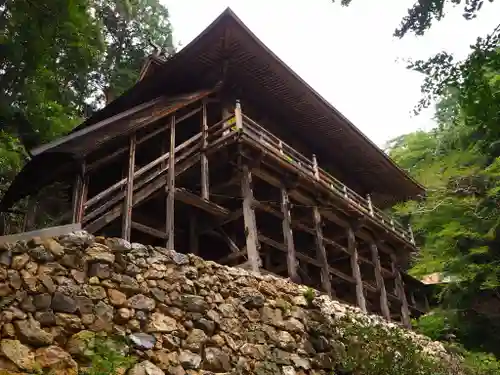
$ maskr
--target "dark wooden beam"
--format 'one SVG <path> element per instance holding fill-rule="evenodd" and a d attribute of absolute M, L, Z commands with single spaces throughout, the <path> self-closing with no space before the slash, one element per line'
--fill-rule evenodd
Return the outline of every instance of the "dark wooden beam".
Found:
<path fill-rule="evenodd" d="M 293 234 L 291 226 L 291 219 L 288 194 L 285 188 L 281 188 L 281 209 L 283 217 L 282 223 L 282 227 L 284 240 L 285 245 L 287 249 L 287 269 L 289 278 L 294 282 L 300 282 L 297 271 L 297 262 Z"/>
<path fill-rule="evenodd" d="M 201 158 L 201 197 L 206 200 L 210 199 L 209 198 L 209 174 L 208 159 L 206 153 L 202 151 Z M 202 107 L 202 121 L 201 125 L 202 143 L 202 149 L 205 150 L 208 145 L 208 138 L 207 109 L 207 104 L 206 100 L 203 100 Z"/>
<path fill-rule="evenodd" d="M 321 276 L 322 288 L 327 294 L 331 296 L 332 292 L 330 276 L 329 269 L 323 235 L 322 228 L 322 224 L 320 212 L 318 207 L 314 205 L 313 210 L 313 220 L 315 225 L 316 247 L 316 255 L 318 260 L 321 265 Z"/>
<path fill-rule="evenodd" d="M 170 148 L 169 152 L 170 156 L 168 160 L 169 164 L 166 189 L 167 196 L 166 203 L 166 222 L 167 244 L 167 249 L 171 250 L 175 249 L 174 235 L 175 225 L 174 227 L 175 201 L 175 144 L 176 138 L 175 133 L 176 123 L 175 116 L 171 116 L 170 135 Z"/>
<path fill-rule="evenodd" d="M 287 249 L 283 244 L 261 234 L 259 234 L 258 237 L 261 242 L 266 244 L 276 249 L 286 253 Z M 316 259 L 310 257 L 298 251 L 296 253 L 296 257 L 299 261 L 298 271 L 300 268 L 300 262 L 304 262 L 315 266 L 321 269 L 322 264 Z M 328 272 L 350 283 L 354 283 L 354 279 L 350 276 L 346 274 L 339 270 L 329 266 L 328 268 Z"/>
<path fill-rule="evenodd" d="M 175 199 L 187 204 L 201 209 L 215 216 L 226 216 L 230 211 L 221 206 L 213 202 L 206 200 L 202 198 L 196 194 L 190 192 L 183 188 L 175 188 Z"/>
<path fill-rule="evenodd" d="M 379 255 L 377 245 L 371 242 L 370 247 L 372 257 L 372 261 L 374 265 L 375 275 L 379 296 L 382 315 L 390 322 L 390 313 L 385 285 L 384 279 L 382 273 L 382 269 Z"/>
<path fill-rule="evenodd" d="M 138 222 L 132 221 L 131 224 L 131 228 L 141 232 L 157 238 L 165 240 L 167 239 L 167 235 L 166 233 Z"/>
<path fill-rule="evenodd" d="M 239 209 L 227 214 L 224 217 L 217 220 L 213 223 L 199 228 L 199 234 L 202 234 L 210 232 L 222 226 L 238 219 L 243 215 L 243 209 Z"/>
<path fill-rule="evenodd" d="M 395 275 L 395 279 L 396 293 L 401 303 L 401 314 L 403 325 L 408 328 L 411 328 L 411 324 L 409 308 L 408 303 L 400 270 L 398 269 L 396 256 L 393 254 L 391 254 L 393 272 Z"/>
<path fill-rule="evenodd" d="M 28 197 L 28 199 L 27 206 L 23 222 L 23 232 L 26 232 L 34 229 L 36 212 L 37 208 L 37 197 L 36 195 L 32 195 Z"/>
<path fill-rule="evenodd" d="M 72 204 L 73 214 L 72 223 L 81 223 L 84 215 L 84 204 L 86 200 L 88 188 L 88 179 L 85 161 L 82 161 L 80 172 L 77 174 L 75 183 L 73 191 Z"/>
<path fill-rule="evenodd" d="M 367 311 L 365 295 L 364 294 L 364 288 L 359 265 L 359 261 L 355 235 L 354 231 L 350 228 L 347 229 L 348 235 L 348 249 L 351 255 L 350 259 L 351 263 L 352 274 L 355 280 L 356 290 L 356 297 L 358 306 L 363 312 Z"/>
<path fill-rule="evenodd" d="M 127 177 L 125 196 L 123 207 L 122 220 L 122 238 L 130 242 L 131 231 L 132 213 L 133 206 L 132 202 L 133 194 L 134 186 L 133 188 L 134 180 L 135 161 L 136 147 L 136 134 L 134 133 L 130 136 L 129 143 L 128 170 Z"/>
<path fill-rule="evenodd" d="M 88 170 L 91 171 L 96 169 L 103 165 L 107 164 L 128 150 L 128 146 L 125 146 L 106 156 L 95 161 L 89 165 Z M 137 146 L 156 136 L 163 132 L 165 128 L 161 127 L 157 129 L 137 140 Z M 201 111 L 201 106 L 194 109 L 188 113 L 177 119 L 177 124 L 184 120 L 188 119 L 197 113 Z M 149 122 L 154 122 L 159 119 L 155 116 L 153 120 Z"/>
<path fill-rule="evenodd" d="M 242 165 L 242 171 L 241 192 L 243 200 L 243 211 L 245 231 L 247 252 L 252 271 L 258 272 L 261 265 L 261 260 L 258 252 L 259 246 L 257 229 L 254 209 L 252 205 L 253 201 L 253 195 L 251 183 L 251 174 L 247 165 Z"/>

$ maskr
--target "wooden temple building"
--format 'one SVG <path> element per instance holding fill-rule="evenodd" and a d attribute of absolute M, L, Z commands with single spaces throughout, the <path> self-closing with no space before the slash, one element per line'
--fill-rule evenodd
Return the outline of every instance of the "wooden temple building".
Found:
<path fill-rule="evenodd" d="M 66 182 L 72 192 L 60 214 L 60 224 L 75 222 L 90 232 L 193 253 L 220 263 L 278 275 L 323 291 L 333 297 L 408 326 L 411 318 L 427 311 L 424 285 L 404 273 L 411 255 L 416 249 L 412 231 L 387 215 L 383 210 L 398 202 L 418 197 L 425 191 L 353 125 L 269 50 L 238 18 L 231 10 L 227 9 L 191 43 L 170 58 L 149 56 L 136 85 L 88 119 L 66 136 L 31 151 L 33 157 L 17 177 L 2 199 L 0 208 L 4 212 L 28 196 L 40 201 L 43 189 L 57 182 Z M 32 213 L 27 212 L 28 222 L 33 222 Z"/>

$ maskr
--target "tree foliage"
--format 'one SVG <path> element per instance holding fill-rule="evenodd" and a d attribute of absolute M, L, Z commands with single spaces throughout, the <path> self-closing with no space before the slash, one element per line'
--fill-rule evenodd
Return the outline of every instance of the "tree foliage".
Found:
<path fill-rule="evenodd" d="M 153 50 L 151 42 L 162 48 L 172 49 L 171 26 L 168 19 L 168 10 L 157 0 L 74 0 L 70 1 L 54 0 L 41 1 L 27 0 L 4 0 L 0 6 L 0 193 L 28 158 L 28 150 L 69 131 L 83 119 L 89 108 L 96 109 L 103 105 L 105 96 L 115 97 L 130 87 L 137 79 L 143 59 Z"/>
<path fill-rule="evenodd" d="M 426 61 L 411 61 L 408 68 L 423 74 L 422 98 L 415 108 L 415 113 L 436 102 L 436 128 L 428 132 L 420 131 L 400 136 L 389 143 L 388 152 L 401 166 L 427 187 L 427 195 L 423 200 L 404 203 L 394 208 L 395 213 L 410 220 L 421 248 L 413 264 L 412 273 L 418 276 L 439 272 L 453 279 L 440 290 L 442 304 L 440 309 L 417 322 L 417 329 L 438 340 L 450 332 L 456 340 L 469 349 L 490 352 L 500 356 L 498 334 L 500 328 L 496 322 L 499 314 L 500 296 L 498 292 L 500 284 L 500 142 L 500 24 L 487 36 L 479 37 L 464 60 L 458 61 L 449 53 L 443 51 Z M 443 18 L 450 6 L 463 6 L 463 17 L 468 20 L 475 18 L 484 5 L 494 0 L 417 0 L 394 33 L 395 37 L 403 37 L 410 32 L 421 36 L 436 22 Z M 476 352 L 466 358 L 478 372 L 498 373 L 500 366 L 492 357 Z M 341 0 L 342 5 L 348 6 L 352 0 Z"/>
<path fill-rule="evenodd" d="M 407 15 L 403 17 L 399 27 L 395 30 L 394 35 L 401 38 L 411 31 L 417 35 L 423 35 L 432 25 L 436 21 L 440 21 L 446 14 L 446 8 L 449 6 L 461 6 L 463 10 L 463 17 L 468 20 L 474 19 L 482 8 L 485 2 L 491 3 L 495 0 L 417 0 L 414 4 L 408 11 Z M 349 6 L 353 0 L 340 0 L 341 6 Z M 336 0 L 332 0 L 335 4 Z"/>

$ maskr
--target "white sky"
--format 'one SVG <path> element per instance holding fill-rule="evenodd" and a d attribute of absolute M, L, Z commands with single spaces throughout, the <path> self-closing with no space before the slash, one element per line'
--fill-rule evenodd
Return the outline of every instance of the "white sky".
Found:
<path fill-rule="evenodd" d="M 469 45 L 474 43 L 477 37 L 485 35 L 496 26 L 500 12 L 500 2 L 485 3 L 479 17 L 472 21 L 465 21 L 461 16 L 462 8 L 451 8 L 449 14 L 423 37 L 408 35 L 400 41 L 392 37 L 392 33 L 408 9 L 416 0 L 354 0 L 349 8 L 340 7 L 340 0 L 334 4 L 327 0 L 162 0 L 170 12 L 176 44 L 186 45 L 216 18 L 228 5 L 256 35 L 276 54 L 316 90 L 329 101 L 379 146 L 396 136 L 422 128 L 427 130 L 433 126 L 433 108 L 415 117 L 409 113 L 421 96 L 420 89 L 422 78 L 419 74 L 407 70 L 403 60 L 409 58 L 427 58 L 442 50 L 454 53 L 459 57 L 466 57 Z"/>

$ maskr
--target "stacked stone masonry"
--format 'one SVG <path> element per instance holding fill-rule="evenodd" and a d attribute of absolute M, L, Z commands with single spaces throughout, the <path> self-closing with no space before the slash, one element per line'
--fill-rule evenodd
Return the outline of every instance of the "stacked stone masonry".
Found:
<path fill-rule="evenodd" d="M 141 358 L 129 372 L 133 375 L 194 374 L 226 373 L 237 374 L 282 374 L 287 375 L 332 374 L 335 353 L 331 330 L 322 329 L 324 321 L 334 324 L 335 320 L 348 314 L 368 324 L 383 324 L 389 329 L 402 329 L 375 316 L 364 315 L 355 307 L 347 306 L 318 295 L 311 302 L 304 287 L 276 277 L 256 275 L 241 269 L 225 267 L 196 257 L 154 247 L 132 244 L 120 239 L 95 238 L 84 231 L 53 239 L 38 239 L 6 245 L 0 247 L 0 373 L 31 373 L 36 370 L 51 368 L 64 375 L 76 374 L 88 339 L 103 334 L 124 336 L 128 339 L 130 354 Z M 411 332 L 406 332 L 435 355 L 446 355 L 443 347 Z"/>

